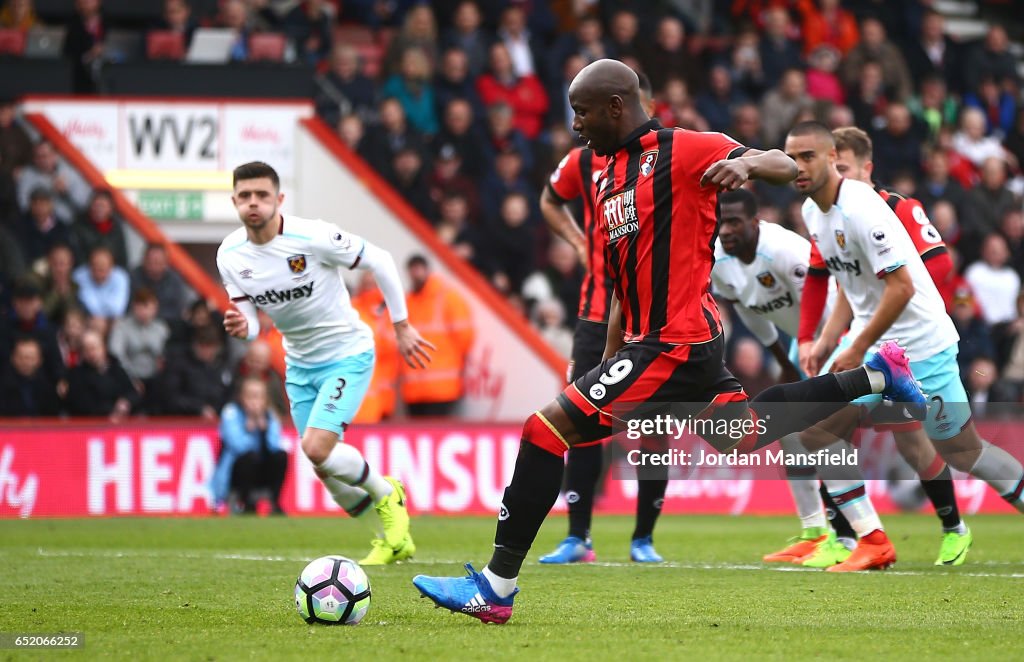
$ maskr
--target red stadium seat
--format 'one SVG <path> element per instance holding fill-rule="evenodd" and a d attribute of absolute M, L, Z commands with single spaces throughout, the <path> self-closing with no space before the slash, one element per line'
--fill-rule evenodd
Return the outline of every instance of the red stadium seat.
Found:
<path fill-rule="evenodd" d="M 376 79 L 380 74 L 382 67 L 384 52 L 383 48 L 376 44 L 365 44 L 361 45 L 356 45 L 355 48 L 360 58 L 362 65 L 362 73 L 366 76 L 372 79 Z"/>
<path fill-rule="evenodd" d="M 354 46 L 375 43 L 375 38 L 371 29 L 361 25 L 346 24 L 337 26 L 334 31 L 335 44 L 345 44 Z"/>
<path fill-rule="evenodd" d="M 279 62 L 283 60 L 284 54 L 286 47 L 286 40 L 283 35 L 274 33 L 257 33 L 250 36 L 249 41 L 249 61 L 268 61 Z"/>
<path fill-rule="evenodd" d="M 15 29 L 2 29 L 0 32 L 0 54 L 19 56 L 23 54 L 25 48 L 26 38 L 23 31 Z"/>
<path fill-rule="evenodd" d="M 150 31 L 146 37 L 146 58 L 152 60 L 182 60 L 185 55 L 184 34 L 172 31 Z"/>

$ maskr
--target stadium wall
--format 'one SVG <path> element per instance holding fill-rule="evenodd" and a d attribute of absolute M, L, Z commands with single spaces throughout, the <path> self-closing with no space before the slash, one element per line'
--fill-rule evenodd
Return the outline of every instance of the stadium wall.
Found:
<path fill-rule="evenodd" d="M 220 450 L 216 427 L 200 421 L 154 421 L 128 427 L 112 427 L 109 423 L 38 422 L 0 426 L 0 518 L 128 516 L 203 516 L 214 512 L 208 485 Z M 509 425 L 421 424 L 366 426 L 349 429 L 345 440 L 360 449 L 371 464 L 405 481 L 411 509 L 416 513 L 442 515 L 488 515 L 496 512 L 505 486 L 511 477 L 519 444 L 519 427 Z M 725 467 L 670 483 L 663 512 L 675 514 L 792 514 L 792 502 L 785 479 L 749 480 L 745 469 Z M 338 515 L 339 510 L 316 477 L 309 462 L 298 453 L 293 431 L 285 435 L 291 458 L 282 495 L 282 507 L 292 515 Z M 957 491 L 963 512 L 1011 512 L 1010 507 L 982 482 L 970 478 L 957 480 Z M 636 481 L 605 479 L 597 506 L 600 513 L 629 514 L 635 509 Z M 891 435 L 871 435 L 860 442 L 866 476 L 883 476 L 895 455 Z M 1024 427 L 1015 423 L 978 426 L 988 438 L 1019 439 Z M 880 513 L 897 511 L 884 481 L 872 481 L 868 486 Z M 555 510 L 566 509 L 560 499 Z"/>

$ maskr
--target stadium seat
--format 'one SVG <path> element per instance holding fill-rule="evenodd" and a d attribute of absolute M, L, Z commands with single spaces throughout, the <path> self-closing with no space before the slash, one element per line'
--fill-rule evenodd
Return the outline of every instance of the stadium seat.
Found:
<path fill-rule="evenodd" d="M 249 61 L 270 61 L 279 62 L 283 60 L 286 47 L 286 39 L 283 35 L 274 33 L 257 33 L 250 36 L 249 41 Z"/>
<path fill-rule="evenodd" d="M 345 24 L 336 27 L 334 33 L 335 43 L 354 46 L 372 44 L 376 41 L 372 30 L 363 25 Z"/>
<path fill-rule="evenodd" d="M 0 32 L 0 54 L 19 56 L 23 54 L 25 47 L 25 35 L 22 31 L 15 29 L 2 29 Z"/>
<path fill-rule="evenodd" d="M 184 34 L 167 30 L 154 30 L 146 34 L 146 58 L 152 60 L 180 60 L 184 58 L 185 52 Z"/>

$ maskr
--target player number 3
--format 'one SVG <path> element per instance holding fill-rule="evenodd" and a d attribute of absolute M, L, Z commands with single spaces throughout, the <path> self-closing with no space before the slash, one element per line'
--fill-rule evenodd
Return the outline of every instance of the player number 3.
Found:
<path fill-rule="evenodd" d="M 335 387 L 336 391 L 331 397 L 330 395 L 330 400 L 335 401 L 339 400 L 342 397 L 344 388 L 345 388 L 347 381 L 343 378 L 338 378 L 337 383 Z"/>

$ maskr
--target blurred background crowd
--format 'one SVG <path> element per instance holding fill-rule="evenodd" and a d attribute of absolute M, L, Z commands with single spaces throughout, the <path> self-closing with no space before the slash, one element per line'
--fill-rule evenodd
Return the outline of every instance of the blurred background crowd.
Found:
<path fill-rule="evenodd" d="M 165 1 L 161 14 L 123 26 L 107 21 L 101 0 L 76 0 L 61 54 L 75 63 L 75 88 L 81 94 L 104 94 L 101 63 L 133 56 L 113 34 L 136 34 L 142 59 L 182 59 L 197 28 L 212 25 L 236 31 L 229 55 L 234 62 L 303 62 L 317 67 L 315 111 L 435 229 L 439 238 L 482 274 L 561 353 L 568 356 L 583 269 L 573 248 L 548 233 L 537 203 L 548 176 L 575 142 L 566 95 L 568 84 L 582 67 L 598 58 L 617 57 L 651 78 L 657 117 L 665 125 L 726 133 L 752 148 L 778 147 L 792 124 L 813 117 L 833 127 L 857 125 L 874 138 L 874 181 L 920 201 L 955 257 L 956 271 L 941 288 L 961 335 L 961 363 L 975 399 L 1019 401 L 1024 393 L 1024 207 L 1024 98 L 1021 91 L 1023 22 L 1010 1 L 973 2 L 846 0 L 554 0 L 342 0 L 263 0 Z M 92 190 L 47 142 L 33 142 L 13 100 L 0 104 L 0 353 L 4 360 L 0 413 L 125 416 L 134 413 L 216 417 L 244 378 L 264 379 L 271 407 L 285 412 L 280 376 L 272 373 L 268 341 L 238 347 L 224 338 L 218 312 L 194 296 L 170 268 L 163 247 L 148 246 L 139 264 L 128 264 L 124 233 L 107 190 Z M 415 296 L 435 296 L 454 312 L 437 322 L 440 335 L 454 337 L 449 356 L 457 368 L 471 335 L 462 303 L 419 262 L 407 265 Z M 752 393 L 770 380 L 769 357 L 737 320 L 731 320 L 729 364 Z M 761 217 L 804 234 L 799 199 L 790 187 L 755 186 Z M 19 58 L 14 32 L 29 35 L 43 24 L 31 0 L 7 0 L 0 11 L 0 50 Z M 416 385 L 406 387 L 396 365 L 380 416 L 399 411 L 441 416 L 456 410 L 416 406 Z M 366 294 L 364 317 L 386 334 L 371 282 L 352 285 Z M 445 403 L 458 401 L 457 383 Z"/>

